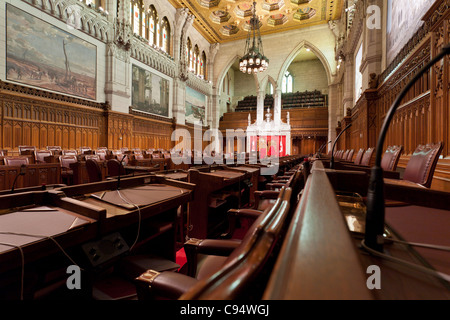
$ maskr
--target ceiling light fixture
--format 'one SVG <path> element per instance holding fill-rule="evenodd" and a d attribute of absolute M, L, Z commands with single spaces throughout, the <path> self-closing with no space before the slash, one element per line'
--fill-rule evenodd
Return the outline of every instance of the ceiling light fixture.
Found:
<path fill-rule="evenodd" d="M 262 42 L 260 32 L 260 22 L 256 14 L 256 2 L 253 2 L 253 14 L 249 22 L 250 27 L 248 32 L 245 49 L 245 53 L 243 57 L 239 60 L 240 71 L 247 74 L 262 72 L 266 70 L 269 64 L 269 60 L 265 55 L 264 57 Z"/>

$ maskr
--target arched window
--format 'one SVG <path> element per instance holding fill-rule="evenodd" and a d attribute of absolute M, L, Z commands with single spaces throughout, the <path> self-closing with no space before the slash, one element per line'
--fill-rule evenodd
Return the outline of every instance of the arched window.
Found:
<path fill-rule="evenodd" d="M 194 65 L 193 66 L 193 70 L 194 74 L 198 75 L 199 73 L 199 49 L 197 45 L 195 45 L 194 50 L 193 61 Z"/>
<path fill-rule="evenodd" d="M 282 87 L 282 93 L 292 93 L 293 91 L 293 77 L 287 70 L 283 78 Z"/>
<path fill-rule="evenodd" d="M 142 0 L 131 0 L 130 5 L 130 17 L 133 33 L 140 35 L 141 30 L 142 18 Z"/>
<path fill-rule="evenodd" d="M 192 70 L 193 62 L 192 44 L 190 38 L 187 38 L 186 51 L 186 56 L 188 64 L 190 70 Z"/>
<path fill-rule="evenodd" d="M 206 62 L 206 55 L 204 51 L 202 51 L 200 65 L 200 75 L 204 78 L 202 79 L 206 79 L 206 67 L 207 69 Z"/>
<path fill-rule="evenodd" d="M 153 5 L 150 5 L 150 6 L 147 12 L 148 30 L 148 35 L 147 39 L 149 40 L 149 44 L 151 45 L 155 44 L 156 38 L 156 29 L 157 15 L 156 10 Z"/>
<path fill-rule="evenodd" d="M 162 20 L 161 26 L 162 30 L 162 50 L 169 54 L 170 54 L 170 36 L 171 38 L 170 30 L 170 26 L 168 21 L 166 17 L 165 16 Z"/>

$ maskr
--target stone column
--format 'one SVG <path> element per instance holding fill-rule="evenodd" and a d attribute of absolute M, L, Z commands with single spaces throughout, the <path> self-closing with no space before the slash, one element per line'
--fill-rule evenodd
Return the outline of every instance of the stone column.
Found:
<path fill-rule="evenodd" d="M 274 122 L 277 128 L 278 128 L 281 123 L 281 104 L 282 90 L 277 88 L 275 91 L 274 96 Z"/>
<path fill-rule="evenodd" d="M 261 90 L 257 92 L 257 117 L 256 122 L 259 127 L 264 121 L 264 106 L 265 92 Z"/>
<path fill-rule="evenodd" d="M 119 2 L 117 18 L 113 25 L 113 38 L 107 43 L 107 47 L 105 60 L 106 60 L 105 99 L 110 104 L 113 111 L 128 113 L 131 103 L 130 54 L 132 35 L 130 26 L 129 7 L 129 0 Z"/>

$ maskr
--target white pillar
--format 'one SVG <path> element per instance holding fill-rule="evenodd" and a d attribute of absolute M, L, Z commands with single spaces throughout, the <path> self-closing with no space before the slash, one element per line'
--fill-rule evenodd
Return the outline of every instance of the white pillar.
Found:
<path fill-rule="evenodd" d="M 256 121 L 258 126 L 262 124 L 264 121 L 264 106 L 265 92 L 263 91 L 258 91 L 257 96 L 257 121 Z"/>

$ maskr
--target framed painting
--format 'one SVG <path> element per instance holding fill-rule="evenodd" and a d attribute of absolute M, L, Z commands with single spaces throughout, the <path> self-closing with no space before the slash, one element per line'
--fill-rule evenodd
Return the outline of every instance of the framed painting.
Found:
<path fill-rule="evenodd" d="M 205 113 L 206 107 L 206 96 L 198 91 L 194 90 L 189 87 L 186 87 L 186 109 L 185 118 L 186 122 L 193 123 L 200 123 L 204 126 L 206 123 Z"/>
<path fill-rule="evenodd" d="M 162 116 L 169 117 L 169 102 L 170 84 L 168 80 L 138 66 L 133 64 L 132 69 L 132 106 L 134 109 Z"/>
<path fill-rule="evenodd" d="M 23 84 L 89 99 L 95 100 L 97 88 L 97 47 L 90 43 L 7 3 L 6 44 L 6 79 Z"/>

